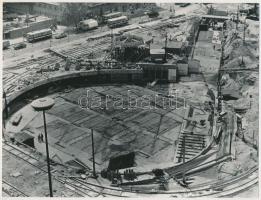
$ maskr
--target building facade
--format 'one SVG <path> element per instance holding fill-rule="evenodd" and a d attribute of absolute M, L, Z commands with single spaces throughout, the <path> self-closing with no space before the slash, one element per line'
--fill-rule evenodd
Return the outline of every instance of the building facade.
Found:
<path fill-rule="evenodd" d="M 33 3 L 29 2 L 25 3 L 13 3 L 4 3 L 4 6 L 8 12 L 13 12 L 21 14 L 26 14 L 43 15 L 55 19 L 59 23 L 64 23 L 64 13 L 68 7 L 68 3 L 54 3 L 50 2 L 40 3 Z M 97 19 L 98 17 L 111 12 L 117 12 L 117 11 L 126 13 L 126 15 L 135 15 L 139 10 L 150 9 L 156 7 L 155 3 L 79 3 L 79 8 L 83 8 L 84 12 L 83 17 L 86 18 L 92 17 Z"/>

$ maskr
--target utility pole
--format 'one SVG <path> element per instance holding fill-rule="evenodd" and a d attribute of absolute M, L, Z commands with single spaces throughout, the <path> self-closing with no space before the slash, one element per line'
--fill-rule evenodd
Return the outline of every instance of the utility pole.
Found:
<path fill-rule="evenodd" d="M 7 103 L 6 94 L 4 90 L 3 91 L 3 96 L 5 103 L 5 114 L 7 116 L 5 116 L 7 120 L 8 116 L 8 107 Z"/>
<path fill-rule="evenodd" d="M 50 197 L 53 197 L 52 181 L 51 170 L 50 163 L 49 152 L 49 148 L 47 134 L 46 119 L 45 112 L 53 107 L 55 103 L 53 99 L 46 97 L 47 98 L 42 98 L 34 100 L 31 104 L 35 111 L 42 111 L 43 113 L 44 131 L 45 135 L 46 153 L 47 167 L 48 175 L 49 187 Z"/>
<path fill-rule="evenodd" d="M 244 21 L 244 25 L 243 38 L 243 45 L 245 45 L 245 38 L 246 24 L 246 20 Z"/>
<path fill-rule="evenodd" d="M 93 178 L 97 178 L 98 177 L 95 171 L 95 160 L 94 145 L 93 130 L 94 129 L 91 129 L 91 133 L 92 147 L 92 153 L 93 167 Z"/>
<path fill-rule="evenodd" d="M 221 52 L 220 65 L 218 75 L 218 81 L 217 85 L 218 93 L 218 105 L 217 109 L 219 113 L 222 112 L 222 104 L 221 100 L 222 96 L 221 89 L 221 68 L 223 65 L 223 40 L 221 43 Z"/>
<path fill-rule="evenodd" d="M 224 59 L 223 61 L 224 55 L 224 44 L 225 44 L 223 36 L 224 34 L 224 30 L 222 27 L 222 33 L 221 48 L 221 53 L 220 62 L 218 74 L 218 80 L 217 84 L 218 96 L 218 105 L 217 110 L 219 113 L 222 112 L 222 101 L 221 101 L 222 95 L 221 88 L 222 90 L 221 85 L 221 78 L 222 74 L 221 73 L 221 69 L 224 64 Z"/>
<path fill-rule="evenodd" d="M 185 148 L 186 142 L 185 144 L 186 136 L 184 132 L 183 139 L 183 165 L 185 162 L 185 152 L 186 152 Z M 185 172 L 184 170 L 183 175 L 183 183 L 186 183 Z"/>
<path fill-rule="evenodd" d="M 237 13 L 237 17 L 236 21 L 237 19 L 236 24 L 236 30 L 238 30 L 238 26 L 239 18 L 239 7 L 238 5 Z"/>
<path fill-rule="evenodd" d="M 230 138 L 229 151 L 230 156 L 232 153 L 232 142 L 233 130 L 231 130 L 231 126 L 231 125 L 229 122 L 228 124 L 230 127 L 226 127 L 228 128 L 226 129 L 230 131 Z M 232 120 L 233 118 L 234 117 L 230 118 L 227 118 L 227 120 Z M 234 123 L 234 120 L 233 121 Z"/>
<path fill-rule="evenodd" d="M 5 113 L 6 116 L 3 115 L 2 117 L 3 121 L 3 125 L 2 134 L 3 139 L 5 140 L 5 135 L 6 121 L 5 119 L 9 118 L 8 117 L 8 109 L 7 105 L 6 94 L 4 90 L 3 91 L 3 96 L 5 103 L 5 111 L 6 115 Z"/>
<path fill-rule="evenodd" d="M 113 29 L 111 29 L 111 49 L 113 49 Z"/>
<path fill-rule="evenodd" d="M 46 150 L 47 158 L 48 174 L 49 186 L 50 193 L 50 197 L 53 197 L 52 183 L 51 172 L 50 163 L 49 154 L 48 143 L 47 132 L 46 123 L 45 110 L 43 110 L 44 127 L 45 137 Z"/>
<path fill-rule="evenodd" d="M 166 62 L 167 58 L 167 40 L 168 36 L 166 31 L 165 40 L 165 49 L 164 62 Z"/>
<path fill-rule="evenodd" d="M 253 144 L 255 144 L 255 133 L 254 129 L 252 134 Z"/>

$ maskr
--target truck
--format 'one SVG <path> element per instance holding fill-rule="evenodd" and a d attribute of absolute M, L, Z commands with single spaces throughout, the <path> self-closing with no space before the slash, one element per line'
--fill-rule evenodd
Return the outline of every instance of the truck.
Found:
<path fill-rule="evenodd" d="M 113 18 L 108 20 L 107 23 L 108 27 L 110 28 L 114 28 L 126 25 L 128 24 L 128 20 L 127 16 L 120 16 L 122 17 Z"/>
<path fill-rule="evenodd" d="M 115 18 L 120 17 L 123 15 L 121 12 L 113 12 L 115 13 L 111 13 L 104 15 L 103 16 L 103 22 L 106 23 L 107 23 L 108 20 L 111 19 Z"/>
<path fill-rule="evenodd" d="M 84 20 L 79 22 L 79 29 L 83 31 L 85 31 L 97 28 L 98 26 L 98 22 L 96 20 L 92 19 L 87 19 L 89 20 Z"/>
<path fill-rule="evenodd" d="M 45 39 L 52 38 L 52 30 L 50 29 L 42 29 L 44 30 L 35 31 L 27 33 L 26 36 L 28 42 L 33 42 Z"/>

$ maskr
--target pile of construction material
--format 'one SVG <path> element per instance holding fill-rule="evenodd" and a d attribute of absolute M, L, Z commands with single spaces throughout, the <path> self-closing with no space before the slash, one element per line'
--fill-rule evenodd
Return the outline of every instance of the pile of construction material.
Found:
<path fill-rule="evenodd" d="M 133 35 L 127 34 L 129 35 L 123 35 L 116 38 L 115 43 L 113 50 L 113 56 L 116 60 L 123 61 L 127 61 L 136 62 L 141 60 L 149 56 L 149 48 L 145 43 L 143 39 L 143 38 Z"/>

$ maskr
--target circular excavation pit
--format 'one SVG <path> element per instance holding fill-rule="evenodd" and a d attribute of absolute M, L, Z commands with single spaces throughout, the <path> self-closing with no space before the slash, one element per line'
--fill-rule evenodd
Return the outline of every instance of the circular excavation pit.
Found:
<path fill-rule="evenodd" d="M 50 151 L 50 158 L 56 162 L 80 168 L 86 168 L 92 170 L 92 147 L 91 132 L 93 129 L 96 170 L 99 172 L 109 166 L 110 159 L 124 154 L 135 153 L 134 161 L 125 167 L 134 167 L 136 171 L 150 171 L 155 168 L 162 168 L 183 162 L 182 153 L 182 130 L 192 131 L 195 136 L 188 137 L 187 144 L 188 153 L 185 158 L 185 162 L 197 155 L 204 149 L 208 139 L 208 135 L 209 125 L 207 119 L 209 113 L 195 108 L 191 109 L 182 98 L 163 96 L 147 88 L 135 85 L 122 85 L 112 84 L 110 85 L 100 85 L 67 89 L 63 89 L 50 95 L 44 95 L 54 99 L 55 104 L 51 109 L 46 112 L 47 128 Z M 43 154 L 45 154 L 45 144 L 40 135 L 44 133 L 43 118 L 42 113 L 34 111 L 30 103 L 29 103 L 13 114 L 7 124 L 6 131 L 13 133 L 16 141 L 28 144 L 36 149 Z M 22 118 L 17 125 L 13 122 L 22 115 Z M 199 122 L 203 120 L 207 122 L 202 126 Z"/>

